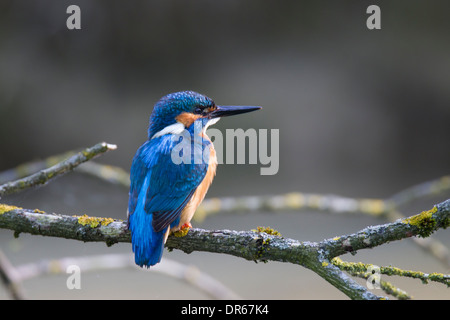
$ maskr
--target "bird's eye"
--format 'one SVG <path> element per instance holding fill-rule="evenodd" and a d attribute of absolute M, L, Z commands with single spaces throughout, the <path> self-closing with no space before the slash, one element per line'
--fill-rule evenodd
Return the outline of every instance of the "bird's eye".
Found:
<path fill-rule="evenodd" d="M 198 106 L 194 109 L 194 113 L 197 114 L 202 114 L 203 110 L 204 109 L 199 106 Z"/>
<path fill-rule="evenodd" d="M 214 105 L 208 107 L 200 106 L 195 107 L 194 112 L 194 114 L 197 114 L 205 116 L 216 109 L 217 107 Z"/>

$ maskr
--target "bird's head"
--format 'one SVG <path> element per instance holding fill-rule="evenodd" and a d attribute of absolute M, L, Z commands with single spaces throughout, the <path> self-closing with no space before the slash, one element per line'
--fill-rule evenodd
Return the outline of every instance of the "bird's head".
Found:
<path fill-rule="evenodd" d="M 212 99 L 193 91 L 184 91 L 169 94 L 161 98 L 155 105 L 152 113 L 150 117 L 149 135 L 149 139 L 171 133 L 180 134 L 184 129 L 188 129 L 195 123 L 201 124 L 203 131 L 209 126 L 217 122 L 221 117 L 239 114 L 254 111 L 262 108 L 258 106 L 217 106 Z"/>

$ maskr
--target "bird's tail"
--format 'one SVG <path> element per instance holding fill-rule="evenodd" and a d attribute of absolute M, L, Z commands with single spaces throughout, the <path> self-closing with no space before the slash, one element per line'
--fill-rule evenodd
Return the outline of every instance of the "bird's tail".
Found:
<path fill-rule="evenodd" d="M 150 267 L 160 262 L 163 253 L 165 236 L 166 230 L 155 232 L 152 226 L 152 219 L 153 215 L 145 212 L 142 207 L 138 206 L 134 212 L 128 217 L 129 228 L 132 235 L 132 246 L 135 257 L 135 263 L 141 267 Z"/>

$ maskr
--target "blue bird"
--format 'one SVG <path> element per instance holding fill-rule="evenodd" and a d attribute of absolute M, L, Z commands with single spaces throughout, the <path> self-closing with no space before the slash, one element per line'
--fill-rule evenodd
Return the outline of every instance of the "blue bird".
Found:
<path fill-rule="evenodd" d="M 133 159 L 130 174 L 131 183 L 129 192 L 128 213 L 128 226 L 132 236 L 132 247 L 135 257 L 135 263 L 141 267 L 149 267 L 161 262 L 164 245 L 169 234 L 180 230 L 185 231 L 192 227 L 190 222 L 197 208 L 202 201 L 216 173 L 217 159 L 213 144 L 206 134 L 207 127 L 215 123 L 222 117 L 244 113 L 260 109 L 262 107 L 248 106 L 217 106 L 212 99 L 191 90 L 169 94 L 161 98 L 155 105 L 151 115 L 148 131 L 148 139 L 137 151 Z"/>

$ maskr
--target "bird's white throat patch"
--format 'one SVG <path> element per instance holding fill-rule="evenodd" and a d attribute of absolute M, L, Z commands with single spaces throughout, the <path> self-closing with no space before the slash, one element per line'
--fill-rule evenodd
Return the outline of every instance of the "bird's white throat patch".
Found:
<path fill-rule="evenodd" d="M 179 122 L 175 122 L 177 123 L 168 126 L 154 134 L 151 139 L 152 139 L 168 134 L 181 134 L 185 129 L 185 125 Z"/>
<path fill-rule="evenodd" d="M 210 119 L 205 126 L 204 131 L 203 129 L 203 133 L 206 133 L 206 129 L 207 130 L 209 126 L 213 125 L 219 121 L 221 119 L 219 118 L 212 118 L 214 119 Z"/>

